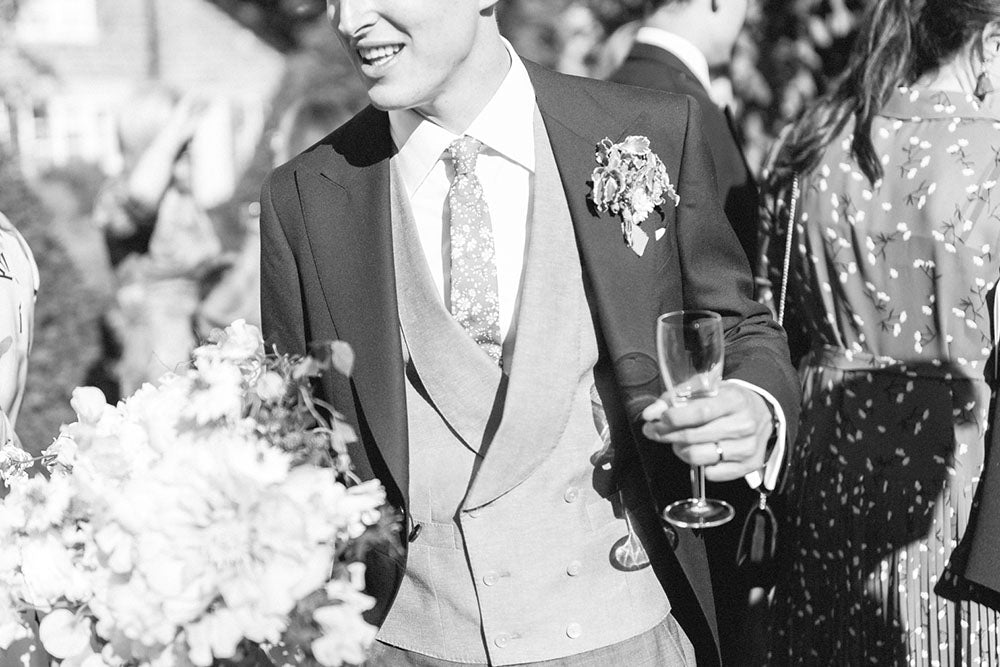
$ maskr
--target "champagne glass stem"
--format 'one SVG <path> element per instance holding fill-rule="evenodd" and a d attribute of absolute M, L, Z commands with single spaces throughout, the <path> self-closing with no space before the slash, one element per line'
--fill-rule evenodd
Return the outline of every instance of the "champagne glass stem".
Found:
<path fill-rule="evenodd" d="M 693 497 L 697 498 L 700 504 L 705 504 L 706 498 L 706 493 L 705 489 L 706 485 L 705 472 L 704 466 L 692 466 L 692 481 Z"/>

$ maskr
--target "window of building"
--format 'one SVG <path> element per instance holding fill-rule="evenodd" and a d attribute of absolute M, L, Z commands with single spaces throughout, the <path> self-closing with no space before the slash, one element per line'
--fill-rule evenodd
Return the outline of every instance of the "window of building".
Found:
<path fill-rule="evenodd" d="M 97 0 L 25 0 L 20 5 L 16 27 L 18 39 L 27 44 L 35 43 L 76 45 L 92 45 L 97 43 L 99 34 L 98 21 Z"/>

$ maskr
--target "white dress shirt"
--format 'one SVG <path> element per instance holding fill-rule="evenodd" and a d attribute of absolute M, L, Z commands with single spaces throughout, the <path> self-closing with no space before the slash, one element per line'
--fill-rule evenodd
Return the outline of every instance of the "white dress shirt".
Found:
<path fill-rule="evenodd" d="M 635 42 L 658 47 L 676 56 L 691 71 L 706 90 L 711 92 L 712 88 L 709 65 L 706 58 L 699 48 L 687 39 L 663 29 L 647 26 L 643 26 L 636 33 Z"/>
<path fill-rule="evenodd" d="M 478 159 L 476 169 L 490 212 L 496 254 L 500 323 L 504 356 L 511 353 L 516 331 L 515 315 L 523 269 L 528 222 L 533 200 L 533 177 L 535 169 L 534 130 L 535 93 L 526 69 L 510 44 L 505 41 L 511 60 L 511 67 L 495 94 L 463 134 L 483 142 L 484 148 Z M 409 199 L 419 239 L 434 283 L 446 306 L 450 311 L 449 276 L 450 241 L 447 196 L 454 173 L 447 151 L 449 144 L 460 136 L 433 123 L 412 110 L 394 110 L 389 112 L 391 135 L 398 152 L 395 158 L 403 186 Z M 765 469 L 763 480 L 769 489 L 775 486 L 784 452 L 785 425 L 781 406 L 768 393 L 748 383 L 735 381 L 760 394 L 775 410 L 779 418 L 778 441 Z M 745 478 L 754 488 L 762 482 L 761 473 L 755 471 Z"/>
<path fill-rule="evenodd" d="M 533 126 L 535 103 L 534 90 L 525 67 L 510 45 L 506 44 L 511 57 L 511 67 L 493 97 L 463 133 L 482 142 L 485 148 L 478 158 L 476 169 L 490 213 L 496 253 L 500 328 L 506 355 L 513 341 L 514 316 L 523 268 L 528 217 L 531 209 L 535 163 Z M 460 137 L 424 118 L 412 110 L 389 111 L 391 135 L 398 150 L 397 162 L 402 183 L 409 198 L 419 237 L 434 283 L 450 311 L 449 276 L 450 239 L 447 194 L 454 174 L 451 160 L 446 157 L 449 144 Z"/>

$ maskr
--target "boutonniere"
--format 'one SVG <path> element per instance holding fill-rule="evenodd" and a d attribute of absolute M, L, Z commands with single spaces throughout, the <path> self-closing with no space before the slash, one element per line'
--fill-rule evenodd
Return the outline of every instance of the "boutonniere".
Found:
<path fill-rule="evenodd" d="M 648 240 L 648 234 L 639 227 L 654 209 L 664 203 L 666 198 L 670 198 L 676 208 L 680 199 L 661 160 L 650 148 L 649 138 L 642 136 L 628 136 L 622 142 L 614 143 L 607 137 L 597 144 L 596 156 L 598 165 L 591 174 L 593 184 L 591 198 L 598 210 L 604 212 L 609 210 L 620 217 L 624 242 L 638 255 L 642 255 Z"/>

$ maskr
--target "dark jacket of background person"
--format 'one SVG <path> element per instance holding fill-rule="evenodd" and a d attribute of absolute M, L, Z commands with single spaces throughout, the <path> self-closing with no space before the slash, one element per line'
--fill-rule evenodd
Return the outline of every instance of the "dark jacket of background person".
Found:
<path fill-rule="evenodd" d="M 996 425 L 1000 415 L 995 400 L 989 442 L 984 469 L 969 521 L 969 527 L 962 540 L 953 553 L 950 565 L 936 590 L 939 594 L 949 597 L 963 598 L 1000 610 L 1000 569 L 998 561 L 1000 557 L 1000 449 L 1000 432 Z"/>
<path fill-rule="evenodd" d="M 999 100 L 989 91 L 988 80 L 1000 80 L 1000 6 L 991 1 L 928 0 L 920 13 L 898 0 L 876 0 L 869 8 L 847 70 L 829 94 L 812 105 L 786 136 L 767 175 L 762 221 L 770 232 L 767 256 L 776 293 L 780 293 L 785 250 L 791 250 L 784 325 L 799 355 L 803 411 L 785 488 L 791 514 L 783 530 L 783 562 L 774 599 L 771 664 L 888 664 L 931 665 L 986 664 L 996 661 L 1000 618 L 995 611 L 969 601 L 977 569 L 966 568 L 954 546 L 971 530 L 970 513 L 986 455 L 991 390 L 984 375 L 994 345 L 989 308 L 1000 268 L 1000 193 Z M 789 209 L 796 176 L 801 192 L 791 226 Z M 980 530 L 995 531 L 998 517 L 979 519 Z M 994 551 L 979 555 L 995 563 Z"/>
<path fill-rule="evenodd" d="M 720 195 L 723 199 L 725 212 L 753 269 L 757 265 L 757 186 L 741 150 L 734 126 L 728 114 L 717 106 L 693 73 L 672 53 L 651 44 L 636 43 L 619 70 L 611 76 L 610 80 L 625 84 L 690 95 L 698 101 L 702 110 L 704 129 L 716 170 Z"/>

